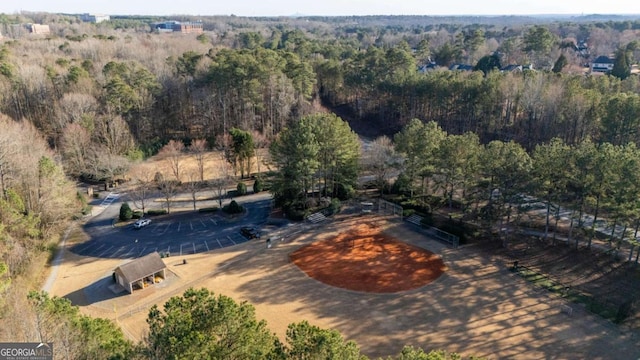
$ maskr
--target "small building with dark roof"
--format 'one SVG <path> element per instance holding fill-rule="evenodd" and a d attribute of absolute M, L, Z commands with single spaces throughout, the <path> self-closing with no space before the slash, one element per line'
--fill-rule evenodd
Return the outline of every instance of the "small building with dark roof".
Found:
<path fill-rule="evenodd" d="M 116 268 L 114 272 L 115 279 L 117 283 L 130 293 L 133 293 L 134 286 L 144 290 L 145 283 L 155 283 L 156 277 L 166 278 L 166 266 L 158 252 L 153 252 Z"/>
<path fill-rule="evenodd" d="M 614 59 L 610 57 L 606 56 L 599 56 L 592 62 L 591 67 L 591 72 L 601 72 L 606 73 L 610 72 L 613 68 L 614 64 Z"/>
<path fill-rule="evenodd" d="M 449 70 L 468 71 L 473 71 L 474 67 L 473 65 L 456 63 L 454 64 L 452 64 L 449 68 Z"/>

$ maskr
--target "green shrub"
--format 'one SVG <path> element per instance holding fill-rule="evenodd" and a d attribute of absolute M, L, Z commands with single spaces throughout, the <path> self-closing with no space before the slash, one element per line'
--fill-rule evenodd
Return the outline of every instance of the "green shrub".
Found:
<path fill-rule="evenodd" d="M 304 220 L 304 219 L 307 214 L 305 210 L 301 209 L 291 208 L 289 208 L 284 210 L 288 219 L 295 221 L 299 221 Z"/>
<path fill-rule="evenodd" d="M 92 206 L 88 204 L 87 200 L 83 194 L 78 191 L 76 194 L 76 196 L 80 205 L 81 209 L 81 214 L 83 215 L 87 215 L 91 213 Z"/>
<path fill-rule="evenodd" d="M 130 161 L 140 161 L 144 159 L 144 152 L 141 150 L 136 148 L 136 149 L 129 150 L 125 155 Z"/>
<path fill-rule="evenodd" d="M 196 39 L 202 43 L 205 44 L 209 41 L 209 39 L 206 34 L 201 34 L 197 36 Z"/>
<path fill-rule="evenodd" d="M 403 173 L 401 173 L 393 184 L 391 188 L 391 193 L 394 194 L 409 194 L 411 191 L 411 182 L 409 178 Z"/>
<path fill-rule="evenodd" d="M 143 217 L 144 213 L 142 211 L 138 210 L 134 211 L 133 211 L 132 215 L 132 219 L 139 219 Z"/>
<path fill-rule="evenodd" d="M 258 193 L 262 191 L 263 189 L 262 182 L 258 176 L 255 181 L 253 187 L 253 189 L 254 193 Z"/>
<path fill-rule="evenodd" d="M 224 207 L 223 210 L 224 211 L 230 214 L 238 214 L 243 212 L 244 210 L 245 209 L 234 200 L 230 202 L 230 204 Z"/>
<path fill-rule="evenodd" d="M 332 198 L 330 203 L 329 208 L 328 206 L 331 215 L 335 214 L 339 212 L 341 208 L 341 202 L 339 199 L 335 198 Z"/>
<path fill-rule="evenodd" d="M 165 209 L 159 209 L 155 210 L 149 210 L 147 211 L 147 215 L 162 215 L 167 214 L 167 210 Z"/>
<path fill-rule="evenodd" d="M 92 213 L 92 205 L 87 204 L 83 206 L 81 211 L 82 215 L 88 215 Z"/>
<path fill-rule="evenodd" d="M 218 209 L 218 207 L 214 206 L 213 207 L 201 208 L 198 211 L 202 213 L 216 212 Z"/>
<path fill-rule="evenodd" d="M 236 188 L 237 194 L 238 196 L 242 196 L 247 194 L 247 188 L 245 183 L 243 182 L 239 182 L 237 185 L 237 190 Z"/>
<path fill-rule="evenodd" d="M 415 214 L 416 211 L 413 209 L 403 209 L 403 217 L 408 217 L 414 214 Z"/>
<path fill-rule="evenodd" d="M 351 185 L 343 184 L 337 184 L 336 187 L 336 194 L 337 198 L 343 201 L 351 198 L 355 195 L 355 191 L 353 187 Z"/>
<path fill-rule="evenodd" d="M 119 219 L 122 221 L 127 221 L 132 219 L 133 214 L 132 210 L 127 202 L 124 202 L 121 206 L 119 214 Z"/>
<path fill-rule="evenodd" d="M 432 210 L 431 206 L 422 199 L 418 199 L 412 198 L 414 199 L 409 199 L 402 201 L 399 203 L 405 210 L 409 209 L 413 210 L 420 215 L 423 216 L 427 214 L 431 214 Z"/>
<path fill-rule="evenodd" d="M 272 186 L 271 182 L 263 180 L 261 180 L 262 184 L 261 185 L 261 191 L 270 191 L 270 190 Z"/>

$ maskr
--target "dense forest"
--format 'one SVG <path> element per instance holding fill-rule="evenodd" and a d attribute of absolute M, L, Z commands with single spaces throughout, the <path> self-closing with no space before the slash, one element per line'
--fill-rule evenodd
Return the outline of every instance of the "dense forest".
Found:
<path fill-rule="evenodd" d="M 132 156 L 137 147 L 149 155 L 171 139 L 206 138 L 213 147 L 218 137 L 234 127 L 256 131 L 271 138 L 289 122 L 313 111 L 312 103 L 324 103 L 352 122 L 359 121 L 371 135 L 392 135 L 413 118 L 437 121 L 446 131 L 457 134 L 473 130 L 484 143 L 493 140 L 515 140 L 529 149 L 556 136 L 573 145 L 586 139 L 622 144 L 638 140 L 632 130 L 637 123 L 639 79 L 623 71 L 618 77 L 585 74 L 585 65 L 600 55 L 616 56 L 629 70 L 638 60 L 638 21 L 612 22 L 555 22 L 542 25 L 522 23 L 501 27 L 489 24 L 432 24 L 419 26 L 420 22 L 382 26 L 372 19 L 362 27 L 355 20 L 339 26 L 321 19 L 293 20 L 219 18 L 204 23 L 208 31 L 201 35 L 152 34 L 140 19 L 115 19 L 113 23 L 87 24 L 66 15 L 35 15 L 31 18 L 3 16 L 4 34 L 11 33 L 12 23 L 45 22 L 52 28 L 49 36 L 23 34 L 5 38 L 0 54 L 2 96 L 0 102 L 2 112 L 14 119 L 29 119 L 68 162 L 97 162 L 95 154 L 82 154 L 84 159 L 74 158 L 72 147 L 88 140 L 103 153 Z M 529 66 L 533 71 L 490 71 L 508 65 Z M 467 64 L 483 71 L 449 71 L 451 64 Z"/>
<path fill-rule="evenodd" d="M 603 211 L 618 224 L 637 229 L 638 149 L 640 142 L 640 81 L 636 71 L 640 53 L 640 20 L 634 17 L 607 19 L 588 17 L 556 19 L 519 17 L 477 18 L 391 17 L 304 18 L 178 17 L 179 21 L 202 20 L 203 34 L 161 34 L 152 32 L 149 23 L 162 18 L 142 17 L 118 17 L 100 24 L 83 23 L 74 15 L 23 13 L 0 16 L 0 170 L 0 287 L 3 316 L 17 309 L 31 309 L 35 318 L 49 310 L 50 319 L 63 314 L 78 334 L 93 326 L 111 331 L 110 327 L 81 317 L 64 304 L 33 293 L 25 307 L 25 290 L 10 285 L 31 272 L 34 259 L 46 257 L 72 218 L 80 216 L 87 201 L 74 190 L 73 180 L 106 181 L 123 176 L 132 162 L 154 155 L 173 140 L 190 147 L 229 150 L 229 135 L 250 133 L 257 147 L 273 145 L 274 162 L 286 169 L 285 157 L 297 131 L 314 128 L 314 137 L 327 135 L 320 122 L 324 121 L 350 142 L 344 151 L 351 154 L 339 168 L 317 161 L 300 184 L 305 193 L 313 181 L 354 184 L 357 170 L 350 131 L 337 117 L 313 115 L 319 111 L 331 111 L 343 118 L 360 136 L 377 138 L 372 148 L 377 155 L 361 159 L 367 170 L 375 173 L 383 189 L 391 169 L 402 168 L 395 190 L 410 198 L 439 193 L 448 207 L 478 213 L 489 211 L 511 215 L 510 203 L 525 190 L 543 197 L 550 213 L 552 201 L 573 204 L 576 212 Z M 589 63 L 602 54 L 616 60 L 610 74 L 589 72 Z M 49 24 L 50 34 L 29 34 L 23 24 L 36 23 Z M 287 178 L 280 178 L 280 192 L 295 192 Z M 132 349 L 126 341 L 116 337 L 119 354 Z M 496 188 L 503 197 L 496 207 L 490 206 Z M 316 153 L 323 150 L 321 141 L 313 140 Z M 271 339 L 264 340 L 268 351 L 275 351 Z M 161 348 L 147 348 L 143 351 L 169 351 Z"/>

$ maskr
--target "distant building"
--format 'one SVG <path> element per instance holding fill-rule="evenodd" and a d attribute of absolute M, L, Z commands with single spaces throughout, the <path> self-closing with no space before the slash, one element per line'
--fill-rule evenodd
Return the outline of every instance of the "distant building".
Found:
<path fill-rule="evenodd" d="M 28 31 L 32 34 L 46 35 L 50 34 L 50 30 L 49 25 L 35 24 L 26 24 L 25 26 Z"/>
<path fill-rule="evenodd" d="M 523 68 L 521 65 L 515 64 L 510 64 L 505 66 L 504 66 L 499 70 L 502 72 L 520 72 L 524 69 Z"/>
<path fill-rule="evenodd" d="M 522 65 L 516 64 L 510 64 L 505 66 L 504 66 L 499 70 L 502 72 L 521 72 L 527 70 L 534 70 L 533 65 L 531 64 Z"/>
<path fill-rule="evenodd" d="M 419 67 L 418 70 L 420 73 L 424 73 L 435 70 L 439 67 L 438 66 L 435 62 L 431 62 L 431 61 Z"/>
<path fill-rule="evenodd" d="M 474 67 L 473 65 L 456 63 L 454 64 L 452 64 L 449 68 L 449 70 L 468 71 L 473 71 Z"/>
<path fill-rule="evenodd" d="M 613 68 L 614 64 L 614 59 L 608 56 L 598 56 L 591 64 L 591 72 L 597 72 L 606 73 L 610 72 Z"/>
<path fill-rule="evenodd" d="M 203 24 L 200 22 L 190 22 L 168 21 L 162 22 L 152 23 L 151 26 L 152 31 L 163 33 L 168 33 L 177 32 L 185 34 L 189 33 L 193 33 L 200 34 L 204 32 L 203 28 Z"/>
<path fill-rule="evenodd" d="M 586 40 L 580 40 L 577 45 L 575 49 L 579 56 L 584 57 L 582 58 L 587 58 L 590 56 L 590 52 L 588 44 Z"/>
<path fill-rule="evenodd" d="M 109 15 L 97 14 L 92 14 L 86 13 L 81 15 L 81 20 L 85 22 L 95 23 L 99 23 L 110 20 L 110 16 Z"/>

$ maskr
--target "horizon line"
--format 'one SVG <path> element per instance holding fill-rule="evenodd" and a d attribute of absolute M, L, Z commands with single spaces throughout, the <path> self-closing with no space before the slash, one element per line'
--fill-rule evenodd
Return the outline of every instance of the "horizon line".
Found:
<path fill-rule="evenodd" d="M 560 17 L 576 17 L 599 16 L 621 16 L 625 17 L 632 16 L 640 16 L 640 13 L 537 13 L 515 14 L 385 14 L 381 13 L 377 14 L 336 14 L 330 15 L 297 13 L 285 15 L 252 15 L 224 14 L 202 14 L 180 13 L 152 14 L 116 13 L 92 12 L 56 12 L 33 10 L 17 10 L 13 12 L 8 12 L 0 11 L 1 14 L 42 13 L 68 15 L 95 14 L 114 16 L 204 16 L 202 17 L 211 16 L 261 18 L 304 17 L 369 17 L 382 16 L 405 17 L 419 16 L 424 17 L 543 17 L 541 16 L 551 17 L 555 16 Z"/>

